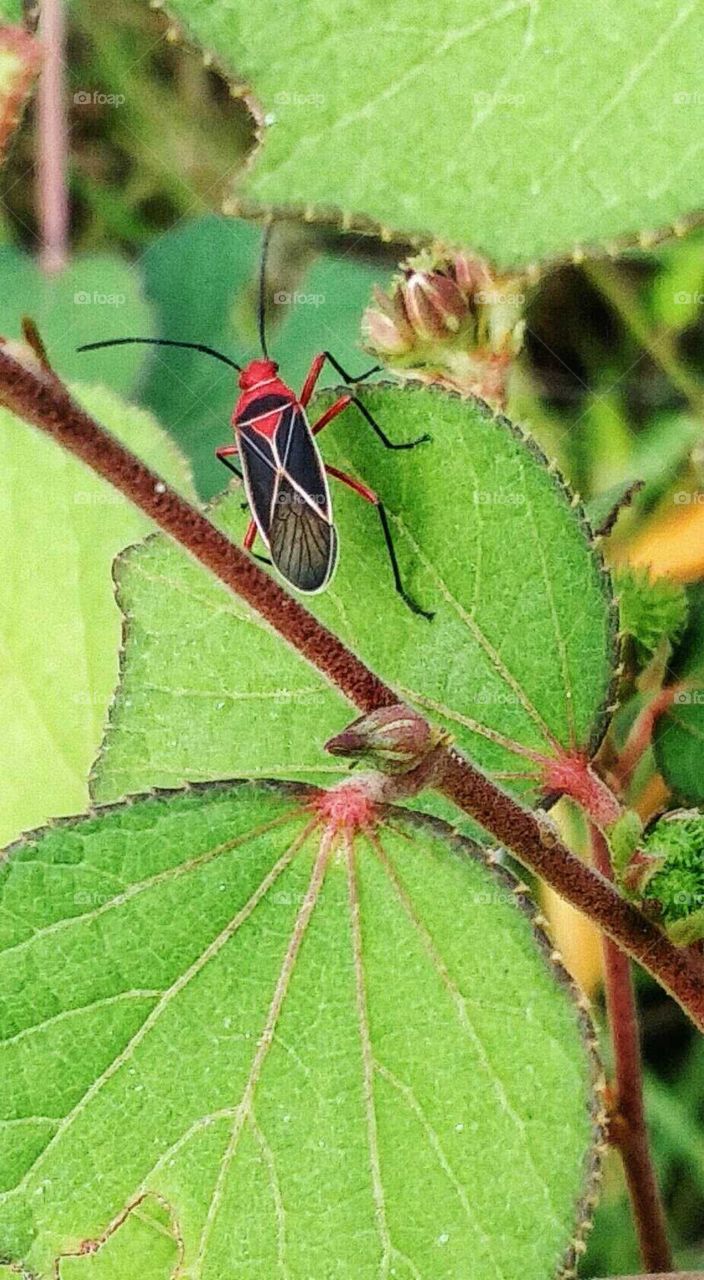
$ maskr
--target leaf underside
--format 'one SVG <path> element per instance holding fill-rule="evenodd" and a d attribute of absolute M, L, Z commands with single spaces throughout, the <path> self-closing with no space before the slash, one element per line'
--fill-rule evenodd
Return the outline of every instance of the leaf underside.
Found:
<path fill-rule="evenodd" d="M 412 614 L 396 592 L 376 510 L 332 481 L 342 551 L 337 575 L 326 593 L 304 599 L 307 607 L 400 693 L 450 731 L 459 745 L 503 783 L 528 799 L 536 796 L 541 757 L 568 748 L 594 749 L 601 733 L 614 659 L 614 618 L 610 586 L 579 511 L 537 451 L 503 420 L 492 417 L 478 404 L 425 389 L 386 386 L 360 393 L 393 440 L 413 439 L 429 429 L 433 442 L 401 454 L 383 450 L 353 409 L 323 436 L 326 458 L 375 486 L 387 507 L 406 589 L 436 615 L 432 624 Z M 162 536 L 128 553 L 117 567 L 118 595 L 127 620 L 121 683 L 93 781 L 96 798 L 110 800 L 157 785 L 228 776 L 291 776 L 318 781 L 340 772 L 341 765 L 322 752 L 322 743 L 351 719 L 348 703 L 236 599 Z M 214 514 L 234 539 L 241 539 L 246 522 L 239 488 Z M 315 400 L 312 420 L 332 399 L 331 391 Z"/>
<path fill-rule="evenodd" d="M 595 1061 L 585 1018 L 518 900 L 513 882 L 437 821 L 391 810 L 375 836 L 331 841 L 306 810 L 308 791 L 244 783 L 157 794 L 34 834 L 11 850 L 2 868 L 0 1097 L 0 1254 L 48 1279 L 245 1280 L 251 1277 L 438 1280 L 464 1275 L 545 1280 L 571 1259 L 571 1246 L 594 1181 Z"/>
<path fill-rule="evenodd" d="M 626 237 L 671 227 L 704 205 L 704 179 L 700 163 L 704 101 L 700 87 L 699 50 L 704 40 L 704 12 L 696 0 L 659 0 L 648 5 L 571 0 L 441 1 L 396 0 L 383 6 L 364 0 L 345 10 L 332 0 L 304 0 L 297 8 L 296 33 L 283 23 L 276 4 L 252 6 L 220 0 L 168 0 L 169 13 L 240 82 L 252 87 L 263 135 L 260 148 L 238 191 L 259 206 L 304 210 L 307 217 L 402 233 L 470 246 L 504 267 L 513 267 Z"/>

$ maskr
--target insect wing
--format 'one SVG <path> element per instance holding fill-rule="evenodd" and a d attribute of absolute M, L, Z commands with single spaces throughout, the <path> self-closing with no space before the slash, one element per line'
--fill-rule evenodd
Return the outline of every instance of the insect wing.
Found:
<path fill-rule="evenodd" d="M 257 435 L 251 428 L 238 428 L 239 453 L 242 464 L 246 493 L 251 511 L 264 542 L 268 545 L 271 519 L 279 473 L 278 463 L 270 441 Z"/>
<path fill-rule="evenodd" d="M 337 539 L 332 523 L 331 507 L 326 474 L 303 409 L 296 403 L 271 396 L 259 398 L 248 406 L 248 413 L 237 424 L 239 448 L 248 500 L 259 532 L 269 549 L 273 562 L 283 577 L 300 591 L 312 593 L 320 590 L 327 584 L 334 570 L 337 556 Z M 274 433 L 260 430 L 266 421 L 268 426 L 276 414 Z"/>
<path fill-rule="evenodd" d="M 284 472 L 279 483 L 275 512 L 271 527 L 269 544 L 272 560 L 282 575 L 300 591 L 310 593 L 318 592 L 328 583 L 335 567 L 337 552 L 337 539 L 334 527 L 290 482 Z"/>
<path fill-rule="evenodd" d="M 280 396 L 258 396 L 248 405 L 246 411 L 237 421 L 236 426 L 239 451 L 243 467 L 245 487 L 250 508 L 262 538 L 268 546 L 272 513 L 280 465 L 274 442 L 281 415 L 290 405 L 290 401 Z M 273 420 L 274 430 L 262 430 L 262 426 L 268 426 Z"/>
<path fill-rule="evenodd" d="M 321 590 L 330 579 L 335 567 L 337 552 L 337 539 L 333 524 L 327 479 L 321 457 L 313 438 L 304 411 L 300 405 L 293 404 L 281 414 L 275 445 L 281 468 L 272 511 L 269 544 L 273 562 L 285 578 L 300 591 L 312 593 Z"/>

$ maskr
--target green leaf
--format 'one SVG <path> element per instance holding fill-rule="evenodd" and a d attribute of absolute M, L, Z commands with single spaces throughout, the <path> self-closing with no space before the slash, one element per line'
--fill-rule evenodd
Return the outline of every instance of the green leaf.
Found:
<path fill-rule="evenodd" d="M 585 511 L 590 524 L 595 533 L 606 536 L 611 532 L 622 512 L 629 509 L 643 487 L 642 481 L 625 479 L 597 494 L 586 504 Z"/>
<path fill-rule="evenodd" d="M 272 0 L 256 7 L 219 0 L 167 0 L 170 13 L 185 24 L 195 39 L 252 89 L 266 123 L 260 153 L 241 184 L 245 196 L 259 204 L 306 210 L 306 217 L 340 219 L 342 210 L 353 227 L 377 226 L 471 246 L 505 267 L 569 252 L 573 247 L 669 226 L 704 203 L 704 179 L 697 165 L 677 161 L 697 149 L 704 114 L 698 52 L 704 38 L 704 13 L 694 0 L 663 0 L 645 8 L 634 0 L 615 6 L 606 0 L 587 5 L 575 0 L 545 3 L 444 0 L 441 4 L 396 0 L 381 12 L 373 0 L 361 0 L 344 10 L 333 0 L 302 4 L 293 33 Z"/>
<path fill-rule="evenodd" d="M 661 326 L 674 333 L 680 333 L 698 320 L 704 300 L 704 278 L 703 255 L 704 239 L 701 233 L 691 235 L 687 242 L 663 246 L 657 256 L 662 266 L 647 296 L 651 321 L 656 326 Z"/>
<path fill-rule="evenodd" d="M 675 696 L 675 704 L 665 713 L 657 718 L 653 739 L 657 766 L 668 785 L 681 800 L 694 804 L 704 803 L 704 687 L 682 688 Z"/>
<path fill-rule="evenodd" d="M 206 343 L 242 362 L 258 352 L 256 305 L 261 231 L 249 222 L 210 216 L 188 222 L 159 237 L 142 257 L 145 292 L 155 311 L 156 333 L 163 337 Z M 360 349 L 360 323 L 374 283 L 385 284 L 390 273 L 382 267 L 373 267 L 346 257 L 324 254 L 314 261 L 302 279 L 292 280 L 288 288 L 275 290 L 267 314 L 268 340 L 285 379 L 300 390 L 315 353 L 331 347 L 345 368 L 354 373 L 370 366 L 371 360 Z M 160 350 L 151 354 L 142 401 L 170 431 L 191 461 L 200 490 L 209 497 L 224 487 L 227 473 L 214 457 L 215 448 L 229 439 L 231 414 L 238 390 L 232 374 L 196 352 Z M 120 358 L 126 363 L 133 359 L 129 349 Z"/>
<path fill-rule="evenodd" d="M 180 1274 L 202 1280 L 242 1280 L 255 1276 L 352 1280 L 399 1277 L 548 1280 L 570 1256 L 594 1176 L 595 1064 L 587 1020 L 516 897 L 515 882 L 442 824 L 400 811 L 370 839 L 324 831 L 304 808 L 312 793 L 292 788 L 228 784 L 147 798 L 30 836 L 3 863 L 2 967 L 2 1075 L 5 1118 L 0 1146 L 0 1251 L 48 1280 L 58 1259 L 114 1233 L 115 1242 L 144 1196 L 158 1197 L 181 1244 Z M 78 1280 L 80 1268 L 63 1264 L 59 1276 Z"/>
<path fill-rule="evenodd" d="M 540 753 L 555 752 L 557 745 L 593 748 L 600 735 L 611 680 L 614 621 L 608 579 L 588 541 L 581 515 L 535 448 L 504 420 L 491 417 L 479 404 L 426 389 L 388 387 L 363 390 L 362 398 L 394 441 L 410 440 L 430 429 L 433 443 L 402 453 L 384 450 L 354 410 L 325 433 L 326 457 L 374 486 L 382 496 L 390 518 L 405 584 L 422 606 L 437 612 L 432 624 L 412 614 L 396 593 L 376 511 L 338 484 L 333 492 L 342 543 L 339 570 L 329 590 L 306 600 L 307 606 L 401 694 L 444 726 L 472 757 L 529 797 L 535 796 Z M 126 556 L 117 568 L 119 599 L 128 621 L 123 677 L 104 751 L 96 769 L 95 794 L 103 800 L 179 781 L 248 775 L 322 778 L 341 769 L 320 747 L 350 720 L 350 706 L 319 674 L 178 548 L 158 536 Z M 216 516 L 233 538 L 241 538 L 248 516 L 241 510 L 242 490 L 237 488 Z M 335 395 L 329 392 L 315 400 L 312 421 Z"/>
<path fill-rule="evenodd" d="M 4 842 L 49 816 L 81 811 L 87 802 L 87 774 L 100 741 L 106 708 L 117 679 L 120 618 L 113 594 L 111 567 L 114 555 L 149 531 L 150 523 L 108 485 L 48 439 L 2 409 L 0 413 L 0 447 L 3 463 L 0 473 L 0 776 L 0 838 Z M 175 450 L 148 414 L 128 406 L 104 389 L 76 389 L 77 398 L 129 446 L 182 489 L 188 489 L 185 467 Z"/>
<path fill-rule="evenodd" d="M 76 258 L 58 276 L 46 276 L 33 258 L 10 245 L 0 246 L 0 334 L 8 338 L 19 338 L 22 316 L 29 315 L 37 324 L 54 368 L 66 380 L 83 379 L 102 383 L 118 393 L 128 393 L 134 385 L 143 357 L 140 347 L 135 349 L 139 354 L 129 361 L 119 354 L 119 349 L 79 354 L 75 349 L 83 343 L 126 334 L 149 333 L 151 325 L 151 313 L 142 296 L 139 276 L 129 264 L 112 255 L 98 255 Z"/>
<path fill-rule="evenodd" d="M 128 1280 L 133 1276 L 143 1280 L 172 1280 L 179 1261 L 180 1248 L 172 1215 L 168 1206 L 156 1196 L 147 1195 L 120 1220 L 108 1229 L 104 1238 L 95 1242 L 95 1251 L 63 1257 L 59 1265 L 58 1280 Z"/>
<path fill-rule="evenodd" d="M 0 0 L 0 20 L 4 23 L 21 23 L 23 19 L 23 9 L 22 0 Z"/>

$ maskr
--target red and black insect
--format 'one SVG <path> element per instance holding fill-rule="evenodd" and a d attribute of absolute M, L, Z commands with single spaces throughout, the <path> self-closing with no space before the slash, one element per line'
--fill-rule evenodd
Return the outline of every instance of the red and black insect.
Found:
<path fill-rule="evenodd" d="M 262 250 L 259 303 L 259 328 L 262 356 L 251 360 L 244 368 L 214 349 L 198 343 L 148 338 L 120 338 L 85 344 L 77 349 L 83 351 L 124 344 L 140 343 L 187 348 L 208 354 L 238 371 L 240 394 L 231 417 L 236 442 L 216 449 L 216 456 L 243 481 L 251 517 L 244 538 L 244 548 L 251 550 L 258 532 L 277 570 L 294 588 L 305 593 L 318 593 L 328 585 L 336 568 L 338 544 L 327 477 L 332 476 L 377 508 L 396 589 L 412 611 L 430 620 L 434 615 L 419 606 L 404 588 L 386 511 L 378 495 L 360 481 L 323 462 L 315 437 L 351 404 L 355 406 L 386 449 L 409 449 L 430 439 L 427 435 L 406 443 L 392 443 L 360 399 L 351 390 L 339 396 L 312 426 L 305 412 L 326 360 L 347 385 L 360 382 L 380 370 L 378 365 L 353 379 L 328 350 L 315 356 L 299 397 L 279 377 L 277 363 L 268 356 L 265 327 L 265 285 L 267 232 Z M 231 460 L 237 456 L 242 470 Z"/>

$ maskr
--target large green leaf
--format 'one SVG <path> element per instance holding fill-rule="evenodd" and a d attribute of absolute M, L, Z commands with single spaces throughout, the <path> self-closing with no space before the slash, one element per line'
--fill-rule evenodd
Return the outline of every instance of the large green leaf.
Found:
<path fill-rule="evenodd" d="M 510 0 L 498 5 L 489 0 L 393 0 L 380 9 L 374 0 L 358 0 L 344 8 L 332 0 L 304 0 L 297 6 L 295 28 L 282 21 L 280 7 L 269 1 L 254 7 L 228 0 L 168 0 L 169 12 L 184 23 L 196 40 L 251 86 L 265 121 L 261 151 L 242 185 L 246 196 L 261 204 L 306 209 L 307 216 L 340 218 L 343 210 L 352 225 L 371 224 L 472 246 L 504 266 L 524 263 L 593 243 L 671 225 L 704 203 L 704 178 L 696 162 L 704 116 L 699 54 L 704 35 L 704 12 L 696 0 L 655 0 L 645 6 L 634 0 L 615 5 L 608 0 Z"/>
<path fill-rule="evenodd" d="M 210 216 L 183 223 L 154 241 L 141 258 L 146 296 L 155 308 L 155 333 L 163 337 L 207 344 L 242 362 L 258 352 L 256 307 L 261 229 L 241 220 Z M 355 374 L 371 364 L 360 348 L 360 322 L 374 283 L 387 284 L 389 272 L 344 256 L 325 253 L 313 262 L 300 279 L 292 277 L 287 288 L 274 289 L 267 315 L 269 344 L 284 376 L 296 390 L 301 387 L 315 352 L 331 348 L 345 367 Z M 214 457 L 215 448 L 229 439 L 230 421 L 237 390 L 233 373 L 195 352 L 162 350 L 152 352 L 141 400 L 171 432 L 192 462 L 200 490 L 209 497 L 224 487 L 227 473 Z M 120 354 L 124 363 L 134 360 L 134 348 Z M 274 236 L 273 253 L 278 253 L 278 239 L 286 234 L 278 229 Z"/>
<path fill-rule="evenodd" d="M 109 486 L 48 439 L 2 409 L 0 413 L 0 776 L 0 839 L 4 842 L 47 817 L 83 810 L 87 800 L 87 774 L 100 741 L 107 705 L 117 678 L 120 620 L 113 594 L 111 567 L 115 554 L 150 530 L 149 522 Z M 127 444 L 181 488 L 188 488 L 186 469 L 179 456 L 149 414 L 130 407 L 103 389 L 76 389 L 79 400 Z"/>
<path fill-rule="evenodd" d="M 166 1243 L 177 1237 L 182 1254 L 178 1274 L 193 1280 L 417 1278 L 549 1280 L 566 1261 L 592 1180 L 595 1113 L 593 1052 L 585 1042 L 586 1021 L 515 896 L 514 883 L 438 822 L 392 811 L 372 836 L 333 836 L 304 810 L 311 794 L 295 789 L 231 784 L 150 797 L 39 833 L 14 848 L 2 868 L 2 1089 L 4 1122 L 0 1128 L 0 1254 L 27 1265 L 38 1277 L 83 1280 L 79 1265 L 58 1259 L 118 1238 L 147 1197 L 167 1212 Z M 154 1275 L 153 1262 L 133 1256 L 118 1280 Z"/>
<path fill-rule="evenodd" d="M 540 762 L 525 753 L 554 753 L 562 746 L 592 748 L 598 740 L 611 677 L 614 621 L 608 581 L 591 545 L 580 513 L 536 449 L 504 420 L 492 417 L 478 404 L 427 389 L 386 387 L 364 390 L 363 399 L 394 440 L 409 440 L 430 429 L 433 442 L 403 453 L 384 450 L 353 409 L 323 436 L 327 457 L 371 483 L 381 492 L 389 513 L 406 587 L 436 616 L 432 624 L 412 614 L 396 593 L 376 511 L 339 485 L 334 492 L 342 546 L 338 574 L 325 594 L 307 598 L 307 606 L 401 694 L 442 722 L 475 759 L 499 776 L 525 774 L 509 782 L 532 797 Z M 128 620 L 121 686 L 94 785 L 101 800 L 180 781 L 244 775 L 323 777 L 341 766 L 322 753 L 321 743 L 350 719 L 349 705 L 314 670 L 177 547 L 160 536 L 126 555 L 117 569 L 120 602 Z M 233 537 L 241 537 L 246 521 L 239 488 L 216 515 Z M 327 394 L 316 399 L 312 417 L 331 401 Z"/>
<path fill-rule="evenodd" d="M 32 257 L 10 245 L 0 246 L 0 334 L 7 339 L 19 336 L 22 316 L 29 315 L 37 323 L 55 369 L 65 380 L 84 378 L 101 382 L 117 392 L 125 393 L 131 390 L 143 357 L 142 349 L 130 363 L 112 350 L 99 351 L 90 357 L 90 368 L 86 363 L 89 357 L 75 350 L 82 343 L 129 333 L 150 332 L 151 313 L 142 296 L 139 274 L 127 263 L 113 255 L 96 255 L 76 258 L 57 276 L 46 276 Z"/>

